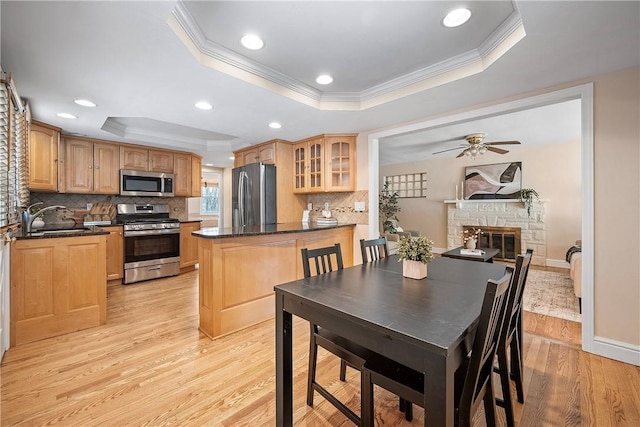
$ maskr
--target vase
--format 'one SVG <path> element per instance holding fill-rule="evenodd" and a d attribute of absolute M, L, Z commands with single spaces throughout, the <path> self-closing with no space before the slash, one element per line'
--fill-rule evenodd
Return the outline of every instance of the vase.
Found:
<path fill-rule="evenodd" d="M 476 249 L 476 239 L 470 239 L 466 241 L 465 245 L 466 249 Z"/>
<path fill-rule="evenodd" d="M 427 264 L 417 261 L 407 260 L 403 260 L 403 276 L 406 277 L 419 280 L 425 278 L 427 275 Z"/>

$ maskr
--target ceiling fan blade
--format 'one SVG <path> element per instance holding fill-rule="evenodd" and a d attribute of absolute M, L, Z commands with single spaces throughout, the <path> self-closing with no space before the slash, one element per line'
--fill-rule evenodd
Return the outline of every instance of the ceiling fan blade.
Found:
<path fill-rule="evenodd" d="M 455 157 L 458 158 L 459 158 L 464 156 L 466 151 L 468 150 L 464 150 L 457 156 Z"/>
<path fill-rule="evenodd" d="M 487 150 L 490 151 L 500 154 L 504 154 L 509 152 L 510 151 L 506 150 L 489 146 L 486 146 Z"/>
<path fill-rule="evenodd" d="M 456 148 L 452 148 L 450 149 L 444 150 L 437 152 L 432 153 L 433 155 L 446 152 L 460 149 L 465 148 L 463 147 L 454 147 Z"/>
<path fill-rule="evenodd" d="M 521 142 L 517 141 L 499 141 L 497 142 L 491 142 L 485 143 L 483 144 L 487 146 L 504 145 L 521 144 Z"/>

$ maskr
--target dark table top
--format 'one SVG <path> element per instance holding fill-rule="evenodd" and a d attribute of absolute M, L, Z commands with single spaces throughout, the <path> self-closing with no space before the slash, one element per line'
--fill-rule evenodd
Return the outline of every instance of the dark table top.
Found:
<path fill-rule="evenodd" d="M 460 342 L 474 325 L 480 313 L 482 300 L 488 279 L 499 279 L 505 273 L 505 266 L 439 257 L 428 264 L 427 279 L 418 280 L 402 277 L 402 263 L 397 261 L 397 255 L 382 260 L 276 286 L 276 293 L 346 316 L 366 327 L 385 330 L 397 339 L 409 340 L 423 348 L 436 352 L 446 354 Z"/>

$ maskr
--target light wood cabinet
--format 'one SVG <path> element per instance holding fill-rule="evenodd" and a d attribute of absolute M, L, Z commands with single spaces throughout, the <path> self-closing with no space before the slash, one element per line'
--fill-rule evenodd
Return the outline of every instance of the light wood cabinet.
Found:
<path fill-rule="evenodd" d="M 191 235 L 192 232 L 200 230 L 200 221 L 196 222 L 188 222 L 180 224 L 180 265 L 181 271 L 186 271 L 194 269 L 194 265 L 198 263 L 198 243 L 197 238 Z"/>
<path fill-rule="evenodd" d="M 301 140 L 294 145 L 293 154 L 293 192 L 303 194 L 321 192 L 332 192 L 355 191 L 355 148 L 356 134 L 325 134 Z"/>
<path fill-rule="evenodd" d="M 124 252 L 123 226 L 114 226 L 110 227 L 103 227 L 104 230 L 110 232 L 106 237 L 106 268 L 107 280 L 115 280 L 123 278 L 124 258 Z"/>
<path fill-rule="evenodd" d="M 120 169 L 174 173 L 174 153 L 169 151 L 147 149 L 143 147 L 137 147 L 121 146 L 120 151 Z"/>
<path fill-rule="evenodd" d="M 191 197 L 201 197 L 202 189 L 202 160 L 200 156 L 192 155 L 191 158 Z"/>
<path fill-rule="evenodd" d="M 68 193 L 97 194 L 119 194 L 119 145 L 94 141 L 81 138 L 65 138 L 63 144 L 65 153 L 64 172 L 64 191 Z"/>
<path fill-rule="evenodd" d="M 240 151 L 234 152 L 234 166 L 237 167 L 253 163 L 257 163 L 260 162 L 268 164 L 277 164 L 277 143 L 286 141 L 276 139 L 259 144 Z"/>
<path fill-rule="evenodd" d="M 201 183 L 202 179 L 201 170 L 201 157 L 186 153 L 174 153 L 174 192 L 175 196 L 195 197 L 201 197 Z"/>
<path fill-rule="evenodd" d="M 60 129 L 43 123 L 33 122 L 30 127 L 29 140 L 29 189 L 37 191 L 54 192 L 58 190 L 58 170 Z"/>
<path fill-rule="evenodd" d="M 90 236 L 19 240 L 11 244 L 11 306 L 10 310 L 11 322 L 10 340 L 12 346 L 34 341 L 100 325 L 106 323 L 106 235 L 94 235 Z"/>

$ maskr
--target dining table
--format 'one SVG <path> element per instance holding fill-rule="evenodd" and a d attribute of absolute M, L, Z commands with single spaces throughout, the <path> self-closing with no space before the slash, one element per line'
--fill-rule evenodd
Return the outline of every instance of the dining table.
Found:
<path fill-rule="evenodd" d="M 425 374 L 424 391 L 424 426 L 453 426 L 455 414 L 454 403 L 454 374 L 471 349 L 487 281 L 500 279 L 505 274 L 505 265 L 438 257 L 428 263 L 427 277 L 420 280 L 403 277 L 401 263 L 396 255 L 379 260 L 275 286 L 276 334 L 276 426 L 293 426 L 293 406 L 292 315 L 297 316 L 327 329 L 369 349 Z M 362 414 L 362 425 L 374 425 L 366 414 Z"/>

